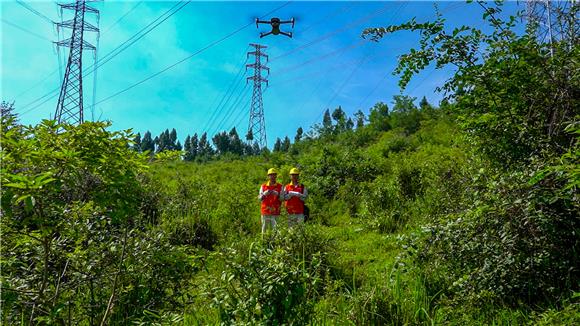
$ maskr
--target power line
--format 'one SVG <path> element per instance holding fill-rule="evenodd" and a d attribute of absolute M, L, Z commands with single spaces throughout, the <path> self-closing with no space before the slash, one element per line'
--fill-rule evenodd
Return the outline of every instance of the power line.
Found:
<path fill-rule="evenodd" d="M 305 61 L 301 63 L 295 65 L 281 70 L 277 73 L 285 73 L 305 66 L 333 56 L 351 50 L 360 46 L 364 44 L 369 43 L 365 40 L 358 40 L 347 45 L 341 48 Z"/>
<path fill-rule="evenodd" d="M 301 30 L 301 34 L 308 30 L 322 22 L 326 22 L 332 18 L 344 12 L 347 12 L 351 10 L 354 5 L 354 3 L 350 3 L 340 8 L 339 8 L 333 12 L 332 12 L 324 17 L 318 21 L 313 23 Z"/>
<path fill-rule="evenodd" d="M 251 97 L 249 97 L 243 106 L 240 106 L 240 109 L 236 117 L 232 122 L 235 122 L 231 125 L 233 125 L 233 127 L 242 127 L 240 124 L 244 121 L 245 113 L 248 112 L 244 110 L 244 108 L 248 108 L 251 100 Z M 267 93 L 266 92 L 268 88 L 265 88 L 263 93 Z"/>
<path fill-rule="evenodd" d="M 232 105 L 232 103 L 236 103 L 237 100 L 246 89 L 247 85 L 246 83 L 238 94 L 235 100 L 230 104 L 230 100 L 241 84 L 242 81 L 245 80 L 245 72 L 240 79 L 236 80 L 235 86 L 230 92 L 226 94 L 225 98 L 227 97 L 224 102 L 217 107 L 214 112 L 215 113 L 212 117 L 208 122 L 206 127 L 202 130 L 210 132 L 208 131 L 215 126 L 217 119 L 219 119 L 219 113 Z"/>
<path fill-rule="evenodd" d="M 249 95 L 248 88 L 248 84 L 245 84 L 244 86 L 237 95 L 237 96 L 234 101 L 230 103 L 227 107 L 224 104 L 223 110 L 221 110 L 225 112 L 220 121 L 216 124 L 216 121 L 213 121 L 212 125 L 206 130 L 204 131 L 211 132 L 209 131 L 215 132 L 222 128 L 223 124 L 228 117 L 239 103 L 243 97 L 245 97 L 248 93 Z M 216 116 L 216 120 L 220 117 Z"/>
<path fill-rule="evenodd" d="M 328 100 L 326 106 L 325 104 L 324 108 L 313 122 L 311 122 L 311 125 L 317 121 L 322 115 L 323 112 L 330 107 L 331 104 L 338 95 L 358 70 L 363 62 L 368 59 L 369 59 L 369 55 L 366 55 L 366 56 L 362 58 L 343 82 L 339 87 L 339 88 L 334 91 L 332 97 Z"/>
<path fill-rule="evenodd" d="M 144 79 L 126 88 L 111 95 L 106 98 L 101 100 L 94 105 L 100 104 L 129 90 L 157 76 L 178 65 L 197 55 L 214 46 L 220 43 L 251 25 L 255 23 L 252 22 L 244 25 L 223 37 L 209 44 L 175 63 L 168 66 L 160 71 L 155 73 Z M 290 3 L 289 1 L 264 15 L 261 17 L 264 17 L 282 8 Z"/>
<path fill-rule="evenodd" d="M 382 81 L 388 77 L 390 75 L 386 74 L 383 78 L 379 80 L 372 90 L 359 105 L 359 108 L 363 103 L 363 102 L 367 100 L 376 90 Z M 451 11 L 459 7 L 461 5 L 459 4 L 451 5 L 450 3 L 445 9 L 441 11 L 441 15 L 442 14 L 446 12 Z M 338 92 L 335 92 L 335 94 L 324 109 L 321 112 L 318 116 L 314 121 L 314 123 L 319 119 L 322 114 L 327 108 L 328 106 L 332 101 L 337 96 Z M 355 69 L 347 79 L 347 82 L 354 75 L 354 71 L 359 68 L 355 68 Z M 399 11 L 403 9 L 407 4 L 406 3 L 400 7 L 397 11 Z M 425 81 L 428 76 L 425 79 L 414 88 L 415 89 L 423 82 Z M 346 83 L 345 81 L 340 88 L 341 89 L 342 89 Z M 394 14 L 392 15 L 391 20 L 396 15 Z"/>
<path fill-rule="evenodd" d="M 128 39 L 122 43 L 106 55 L 96 64 L 94 64 L 83 71 L 83 75 L 89 75 L 94 72 L 98 68 L 104 65 L 136 42 L 161 24 L 190 2 L 192 0 L 189 0 L 179 8 L 176 8 L 184 1 L 181 1 L 176 4 Z M 33 101 L 23 107 L 24 109 L 60 90 L 60 85 L 48 93 Z M 49 101 L 56 96 L 51 96 L 40 104 L 35 106 L 34 109 Z M 22 115 L 33 110 L 28 110 L 20 114 Z M 165 15 L 169 15 L 167 17 L 163 18 Z"/>
<path fill-rule="evenodd" d="M 120 17 L 103 32 L 103 34 L 109 31 L 121 21 L 129 14 L 137 8 L 143 1 L 139 1 L 131 8 Z"/>
<path fill-rule="evenodd" d="M 269 61 L 276 61 L 276 60 L 291 54 L 299 50 L 309 47 L 313 45 L 329 38 L 343 31 L 356 26 L 360 25 L 360 24 L 369 20 L 375 17 L 388 9 L 389 4 L 383 6 L 367 15 L 351 23 L 337 29 L 322 36 L 304 44 L 286 52 L 277 56 Z"/>
<path fill-rule="evenodd" d="M 29 5 L 25 3 L 26 2 L 20 0 L 16 0 L 17 3 L 34 14 L 43 19 L 47 21 L 52 24 L 54 23 L 54 21 L 45 15 L 35 9 Z"/>
<path fill-rule="evenodd" d="M 15 98 L 18 98 L 26 93 L 31 90 L 35 88 L 54 75 L 58 70 L 59 69 L 56 69 L 44 78 L 29 88 L 22 92 L 16 95 Z"/>
<path fill-rule="evenodd" d="M 218 104 L 218 97 L 216 97 L 213 103 L 208 107 L 213 108 L 217 102 L 217 105 L 212 112 L 210 117 L 207 121 L 203 129 L 206 130 L 216 117 L 218 112 L 218 110 L 221 106 L 225 98 L 229 95 L 230 91 L 233 91 L 233 87 L 239 79 L 247 61 L 249 57 L 245 53 L 249 47 L 249 46 L 243 51 L 243 55 L 239 64 L 239 69 L 237 73 L 230 83 L 225 93 L 221 97 Z"/>
<path fill-rule="evenodd" d="M 227 121 L 230 121 L 236 111 L 236 109 L 243 112 L 245 107 L 247 107 L 252 97 L 246 95 L 250 95 L 250 89 L 246 85 L 240 93 L 236 99 L 230 106 L 221 120 L 216 127 L 217 128 L 212 129 L 213 134 L 218 132 L 225 127 Z M 241 100 L 246 97 L 248 98 L 246 106 L 240 106 Z"/>
<path fill-rule="evenodd" d="M 59 69 L 63 69 L 60 66 L 62 64 L 60 58 L 60 51 L 58 51 L 59 56 L 59 68 L 56 69 L 50 73 L 40 81 L 35 84 L 34 85 L 15 96 L 15 98 L 18 98 L 26 93 L 42 84 L 45 81 L 56 73 Z M 101 36 L 105 34 L 109 31 L 117 24 L 123 19 L 139 5 L 144 1 L 140 1 L 134 6 L 124 14 L 111 25 L 104 32 L 100 33 Z M 43 39 L 47 40 L 51 42 L 53 41 L 43 37 Z M 96 65 L 94 63 L 93 66 L 89 67 L 89 69 Z"/>
<path fill-rule="evenodd" d="M 181 1 L 165 12 L 145 27 L 111 51 L 100 60 L 97 65 L 93 65 L 87 69 L 92 69 L 88 74 L 92 73 L 98 68 L 105 64 L 114 58 L 149 33 L 175 14 L 182 9 L 192 1 L 190 0 L 184 1 L 186 2 Z M 179 7 L 178 7 L 180 3 L 184 3 Z M 82 72 L 87 73 L 87 71 Z M 162 17 L 166 15 L 166 17 Z"/>
<path fill-rule="evenodd" d="M 1 18 L 2 22 L 13 27 L 29 34 L 36 37 L 47 41 L 52 42 L 51 40 L 41 35 L 24 28 L 16 24 L 6 20 L 3 18 Z"/>

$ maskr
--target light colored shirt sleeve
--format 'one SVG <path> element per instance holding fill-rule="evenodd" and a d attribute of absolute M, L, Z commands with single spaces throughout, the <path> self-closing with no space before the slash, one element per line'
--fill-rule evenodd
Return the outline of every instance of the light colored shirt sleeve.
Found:
<path fill-rule="evenodd" d="M 284 189 L 284 187 L 282 187 L 282 188 L 279 194 L 278 194 L 280 201 L 284 201 L 287 195 Z M 261 201 L 263 201 L 266 196 L 265 192 L 263 190 L 261 185 L 260 188 L 258 198 Z"/>
<path fill-rule="evenodd" d="M 288 200 L 293 196 L 298 196 L 303 202 L 308 196 L 308 192 L 305 186 L 303 192 L 303 193 L 298 195 L 296 194 L 292 194 L 288 192 L 287 194 L 285 191 L 284 200 Z"/>
<path fill-rule="evenodd" d="M 302 201 L 306 201 L 305 200 L 308 196 L 308 191 L 306 187 L 304 187 L 303 193 L 299 195 L 299 197 Z"/>

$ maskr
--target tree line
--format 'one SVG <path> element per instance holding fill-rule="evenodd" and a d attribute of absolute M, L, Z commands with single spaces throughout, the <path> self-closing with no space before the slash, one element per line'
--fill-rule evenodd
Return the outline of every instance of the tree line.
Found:
<path fill-rule="evenodd" d="M 313 126 L 309 132 L 305 133 L 302 127 L 298 128 L 294 137 L 294 143 L 287 135 L 282 139 L 278 137 L 272 148 L 272 152 L 289 152 L 292 146 L 306 139 L 314 139 L 353 131 L 368 125 L 370 129 L 377 131 L 386 131 L 396 128 L 403 128 L 408 135 L 414 132 L 419 128 L 421 119 L 432 117 L 435 112 L 435 108 L 424 96 L 417 107 L 414 103 L 417 98 L 405 95 L 395 95 L 393 99 L 393 106 L 390 110 L 388 105 L 382 102 L 376 103 L 370 110 L 368 117 L 360 109 L 350 118 L 340 105 L 332 111 L 328 109 L 324 112 L 322 122 Z M 234 126 L 229 132 L 223 131 L 217 133 L 210 139 L 207 133 L 187 135 L 182 146 L 175 128 L 167 129 L 154 138 L 150 131 L 146 131 L 142 137 L 140 132 L 134 137 L 132 149 L 138 152 L 160 153 L 166 151 L 183 151 L 182 157 L 183 161 L 195 161 L 202 162 L 219 158 L 224 155 L 247 156 L 259 155 L 265 152 L 270 152 L 269 148 L 262 148 L 256 143 L 251 142 L 252 136 L 247 136 L 244 142 Z M 443 102 L 443 106 L 448 104 Z"/>

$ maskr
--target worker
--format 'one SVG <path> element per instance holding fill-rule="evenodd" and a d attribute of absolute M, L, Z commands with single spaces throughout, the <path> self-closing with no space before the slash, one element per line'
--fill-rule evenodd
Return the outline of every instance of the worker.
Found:
<path fill-rule="evenodd" d="M 270 168 L 267 173 L 269 180 L 260 186 L 259 196 L 258 197 L 261 202 L 261 212 L 262 234 L 266 231 L 268 225 L 273 231 L 276 227 L 277 219 L 280 215 L 281 202 L 285 199 L 283 186 L 276 181 L 277 177 L 277 170 L 274 168 Z"/>
<path fill-rule="evenodd" d="M 285 194 L 285 204 L 288 215 L 288 226 L 292 227 L 299 224 L 303 224 L 304 222 L 305 205 L 304 202 L 308 195 L 307 190 L 303 184 L 299 183 L 299 177 L 300 171 L 296 168 L 292 168 L 290 171 L 291 182 L 285 186 L 284 190 Z"/>

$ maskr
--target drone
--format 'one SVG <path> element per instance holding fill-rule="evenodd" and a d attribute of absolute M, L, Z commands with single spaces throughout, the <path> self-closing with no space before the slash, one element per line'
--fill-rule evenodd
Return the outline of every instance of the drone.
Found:
<path fill-rule="evenodd" d="M 281 34 L 289 37 L 292 38 L 292 32 L 284 32 L 280 30 L 280 24 L 285 24 L 290 23 L 292 24 L 292 28 L 294 28 L 295 19 L 293 18 L 290 20 L 282 21 L 278 18 L 274 17 L 269 21 L 263 21 L 256 18 L 256 26 L 258 29 L 258 24 L 262 23 L 265 24 L 269 24 L 272 26 L 272 30 L 270 32 L 264 33 L 260 33 L 260 38 L 272 34 L 272 35 L 276 35 Z"/>

